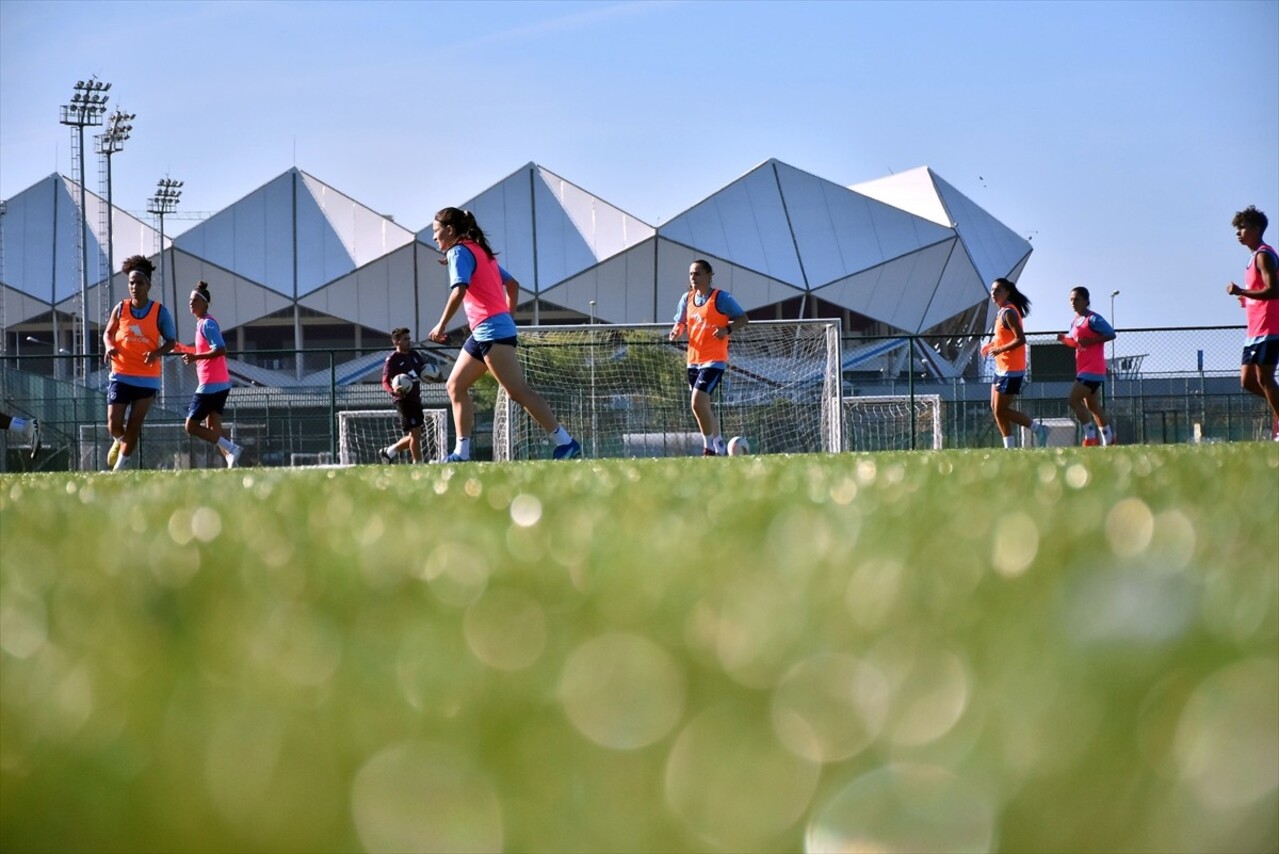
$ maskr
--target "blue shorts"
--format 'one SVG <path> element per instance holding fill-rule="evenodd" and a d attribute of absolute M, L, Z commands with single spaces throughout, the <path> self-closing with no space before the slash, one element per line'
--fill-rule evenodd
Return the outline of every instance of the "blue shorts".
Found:
<path fill-rule="evenodd" d="M 224 389 L 220 391 L 208 393 L 195 393 L 190 403 L 188 413 L 188 420 L 192 420 L 198 423 L 203 421 L 207 416 L 214 413 L 221 415 L 224 409 L 229 393 L 229 389 Z"/>
<path fill-rule="evenodd" d="M 1279 365 L 1279 338 L 1269 338 L 1257 342 L 1245 345 L 1242 354 L 1242 365 L 1259 365 L 1274 366 Z"/>
<path fill-rule="evenodd" d="M 138 386 L 116 379 L 109 380 L 107 395 L 107 405 L 122 405 L 126 406 L 134 402 L 155 397 L 157 393 L 157 389 Z"/>
<path fill-rule="evenodd" d="M 467 339 L 463 346 L 463 350 L 477 359 L 483 361 L 494 345 L 508 345 L 514 347 L 518 347 L 518 340 L 516 336 L 501 338 L 490 341 L 478 341 L 472 334 Z"/>
<path fill-rule="evenodd" d="M 1076 377 L 1076 383 L 1087 388 L 1090 393 L 1095 392 L 1103 385 L 1102 381 L 1087 379 L 1080 377 Z"/>
<path fill-rule="evenodd" d="M 1025 376 L 1019 375 L 1014 376 L 998 376 L 993 384 L 993 389 L 1002 394 L 1013 395 L 1017 395 L 1020 393 Z"/>
<path fill-rule="evenodd" d="M 700 390 L 710 395 L 721 382 L 725 369 L 718 367 L 698 367 L 690 366 L 687 370 L 688 383 L 691 390 Z"/>

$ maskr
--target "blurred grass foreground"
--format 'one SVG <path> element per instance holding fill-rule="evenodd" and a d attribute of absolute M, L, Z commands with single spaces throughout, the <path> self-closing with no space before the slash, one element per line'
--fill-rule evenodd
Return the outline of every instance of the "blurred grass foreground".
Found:
<path fill-rule="evenodd" d="M 1219 445 L 450 466 L 3 476 L 0 481 L 0 844 L 4 851 L 1099 851 L 1279 850 L 1279 444 Z"/>

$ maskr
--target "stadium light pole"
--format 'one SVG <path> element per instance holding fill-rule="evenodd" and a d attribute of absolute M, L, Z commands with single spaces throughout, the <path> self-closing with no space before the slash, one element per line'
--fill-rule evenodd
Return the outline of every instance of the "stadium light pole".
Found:
<path fill-rule="evenodd" d="M 109 96 L 105 94 L 112 85 L 92 77 L 87 81 L 77 81 L 70 103 L 62 106 L 60 123 L 76 129 L 77 135 L 72 138 L 76 143 L 80 203 L 78 216 L 79 238 L 81 249 L 81 352 L 84 358 L 84 376 L 87 383 L 89 371 L 88 305 L 87 301 L 89 249 L 85 234 L 87 228 L 84 156 L 84 127 L 101 125 Z M 56 318 L 56 291 L 53 295 L 54 313 Z"/>
<path fill-rule="evenodd" d="M 108 307 L 114 306 L 113 280 L 114 276 L 113 229 L 112 156 L 122 150 L 124 142 L 129 139 L 135 114 L 125 113 L 117 109 L 110 117 L 104 132 L 96 137 L 97 149 L 98 154 L 105 158 L 106 167 L 107 213 L 107 241 L 108 273 L 106 282 Z"/>
<path fill-rule="evenodd" d="M 147 212 L 158 217 L 160 230 L 160 262 L 161 285 L 160 293 L 163 297 L 163 286 L 165 281 L 164 262 L 165 255 L 164 234 L 164 216 L 176 210 L 182 191 L 183 182 L 166 177 L 158 180 L 156 193 L 148 202 Z M 172 311 L 176 330 L 178 319 L 177 285 L 174 280 Z"/>

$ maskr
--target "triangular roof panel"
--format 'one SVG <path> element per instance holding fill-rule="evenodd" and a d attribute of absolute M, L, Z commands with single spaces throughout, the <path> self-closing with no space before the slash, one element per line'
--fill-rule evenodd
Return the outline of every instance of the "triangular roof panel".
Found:
<path fill-rule="evenodd" d="M 800 264 L 773 161 L 769 160 L 705 200 L 659 227 L 659 235 L 700 250 L 794 287 L 805 288 L 807 284 Z"/>

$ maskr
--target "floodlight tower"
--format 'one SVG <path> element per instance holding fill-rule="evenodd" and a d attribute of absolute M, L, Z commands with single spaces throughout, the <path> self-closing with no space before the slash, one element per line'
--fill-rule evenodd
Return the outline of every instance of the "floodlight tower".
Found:
<path fill-rule="evenodd" d="M 84 166 L 84 127 L 101 125 L 109 97 L 105 94 L 112 84 L 97 80 L 95 75 L 88 81 L 78 81 L 75 85 L 71 102 L 61 107 L 61 123 L 72 127 L 73 167 L 79 187 L 80 199 L 78 225 L 78 239 L 80 248 L 81 328 L 81 352 L 84 357 L 84 375 L 87 381 L 89 370 L 89 349 L 87 292 L 88 288 L 88 243 L 85 237 L 87 228 L 86 205 L 86 182 Z M 54 332 L 56 338 L 56 282 L 53 304 Z"/>
<path fill-rule="evenodd" d="M 159 293 L 163 296 L 165 246 L 164 245 L 164 216 L 175 211 L 181 195 L 183 182 L 166 177 L 158 180 L 156 193 L 148 202 L 147 212 L 159 218 L 160 244 L 160 267 L 161 287 Z M 171 312 L 174 318 L 175 330 L 178 322 L 178 298 L 176 281 L 173 281 L 173 300 Z"/>
<path fill-rule="evenodd" d="M 108 270 L 106 282 L 107 298 L 106 302 L 109 307 L 114 305 L 113 281 L 115 272 L 113 246 L 113 210 L 111 161 L 112 155 L 122 150 L 124 142 L 129 139 L 135 114 L 125 113 L 117 109 L 110 117 L 104 132 L 96 137 L 96 146 L 98 154 L 105 159 L 106 169 L 107 234 L 106 239 L 107 244 Z"/>

